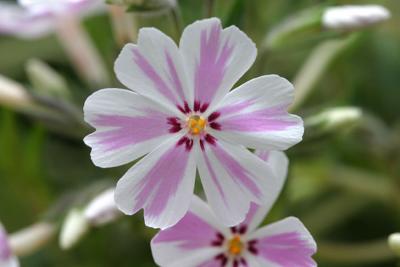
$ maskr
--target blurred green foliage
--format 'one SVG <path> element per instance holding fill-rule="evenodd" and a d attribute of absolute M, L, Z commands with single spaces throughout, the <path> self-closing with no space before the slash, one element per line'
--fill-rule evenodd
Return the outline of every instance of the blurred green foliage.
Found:
<path fill-rule="evenodd" d="M 312 232 L 320 246 L 320 251 L 316 258 L 321 266 L 369 266 L 384 267 L 397 265 L 394 257 L 388 256 L 382 261 L 370 262 L 341 260 L 341 253 L 360 253 L 360 258 L 372 256 L 364 251 L 353 250 L 356 245 L 377 242 L 385 248 L 385 238 L 400 228 L 400 53 L 400 2 L 396 0 L 368 1 L 265 0 L 215 0 L 213 15 L 222 18 L 225 25 L 235 24 L 242 29 L 260 46 L 268 31 L 288 16 L 300 10 L 318 5 L 355 4 L 367 3 L 382 4 L 391 11 L 392 17 L 389 21 L 361 32 L 359 38 L 331 64 L 307 101 L 297 112 L 306 117 L 328 107 L 343 106 L 358 106 L 369 116 L 360 127 L 306 140 L 288 151 L 291 162 L 288 183 L 282 195 L 267 220 L 272 221 L 288 215 L 298 216 Z M 116 169 L 98 169 L 90 161 L 90 151 L 79 138 L 69 138 L 50 132 L 40 123 L 27 116 L 0 108 L 0 218 L 10 232 L 15 231 L 36 221 L 45 216 L 47 211 L 62 195 L 79 190 L 97 181 L 107 178 L 115 182 L 128 166 Z M 141 213 L 92 232 L 76 247 L 66 252 L 59 249 L 56 240 L 36 254 L 22 258 L 22 266 L 61 266 L 65 267 L 116 266 L 154 266 L 149 247 L 149 240 L 155 232 L 143 226 Z M 79 107 L 94 88 L 89 88 L 78 79 L 53 35 L 39 40 L 25 41 L 7 37 L 0 37 L 0 73 L 13 78 L 30 87 L 23 65 L 32 57 L 42 59 L 66 77 L 73 96 L 73 100 Z M 292 39 L 282 47 L 260 57 L 242 81 L 266 73 L 277 73 L 292 80 L 307 57 L 317 44 L 329 38 L 324 32 L 312 32 Z M 104 58 L 110 71 L 119 49 L 114 42 L 108 16 L 101 15 L 85 20 L 84 25 Z M 168 13 L 150 15 L 135 14 L 141 26 L 155 26 L 175 37 L 174 22 Z M 204 17 L 209 11 L 205 6 L 206 1 L 179 0 L 184 25 Z M 336 248 L 330 244 L 345 244 L 349 247 Z"/>

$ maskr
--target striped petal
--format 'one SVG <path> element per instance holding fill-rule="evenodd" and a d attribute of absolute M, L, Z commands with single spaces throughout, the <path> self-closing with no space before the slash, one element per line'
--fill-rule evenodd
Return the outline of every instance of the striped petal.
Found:
<path fill-rule="evenodd" d="M 276 176 L 278 181 L 276 185 L 278 188 L 278 190 L 271 193 L 277 193 L 270 198 L 274 200 L 273 201 L 259 205 L 252 203 L 249 211 L 246 216 L 246 219 L 240 224 L 239 228 L 247 229 L 248 233 L 254 231 L 262 222 L 268 213 L 274 203 L 278 197 L 283 187 L 286 180 L 288 168 L 289 161 L 287 157 L 283 152 L 275 151 L 256 151 L 255 154 L 265 161 L 269 165 Z"/>
<path fill-rule="evenodd" d="M 155 236 L 151 242 L 152 253 L 156 263 L 161 266 L 179 267 L 184 266 L 192 267 L 199 266 L 213 266 L 211 265 L 204 265 L 208 262 L 220 263 L 213 258 L 222 252 L 223 248 L 213 245 L 227 230 L 223 228 L 221 229 L 215 217 L 207 205 L 197 197 L 193 197 L 190 210 L 175 226 L 161 231 Z"/>
<path fill-rule="evenodd" d="M 214 212 L 218 217 L 222 224 L 229 226 L 237 225 L 245 219 L 246 214 L 249 210 L 251 202 L 272 204 L 276 197 L 280 182 L 271 169 L 269 165 L 240 145 L 235 145 L 219 140 L 213 143 L 205 145 L 198 159 L 198 167 L 202 183 L 209 203 Z"/>
<path fill-rule="evenodd" d="M 317 266 L 316 262 L 312 259 L 312 255 L 316 252 L 316 244 L 311 235 L 301 222 L 296 218 L 290 217 L 285 219 L 264 227 L 258 230 L 248 237 L 250 241 L 252 239 L 257 240 L 256 250 L 257 248 L 257 260 L 260 264 L 260 266 L 270 266 L 285 267 L 289 266 L 294 267 L 312 267 Z"/>
<path fill-rule="evenodd" d="M 144 28 L 140 30 L 137 45 L 129 44 L 125 46 L 116 61 L 115 66 L 115 71 L 118 78 L 124 85 L 140 94 L 150 98 L 158 102 L 159 104 L 168 106 L 172 110 L 178 112 L 177 106 L 183 107 L 187 103 L 192 104 L 192 92 L 188 89 L 186 76 L 183 68 L 182 59 L 176 44 L 170 38 L 160 31 L 154 28 Z"/>
<path fill-rule="evenodd" d="M 170 125 L 168 125 L 168 111 L 158 106 L 152 101 L 129 90 L 117 89 L 103 89 L 92 94 L 85 102 L 84 109 L 85 121 L 97 129 L 95 132 L 87 136 L 84 140 L 86 144 L 92 148 L 91 156 L 93 161 L 97 166 L 104 167 L 112 167 L 128 163 L 146 154 L 152 150 L 166 139 L 173 136 L 169 131 Z"/>
<path fill-rule="evenodd" d="M 194 153 L 193 149 L 189 149 L 176 138 L 173 138 L 160 146 L 141 160 L 124 175 L 118 182 L 115 193 L 115 198 L 118 208 L 125 213 L 131 215 L 143 208 L 146 226 L 163 229 L 171 226 L 177 223 L 185 214 L 189 208 L 190 203 L 194 188 L 195 174 L 196 170 Z"/>
<path fill-rule="evenodd" d="M 180 50 L 184 59 L 190 86 L 194 92 L 195 101 L 202 104 L 213 105 L 219 102 L 239 79 L 250 67 L 254 62 L 257 52 L 255 45 L 247 36 L 247 35 L 234 26 L 222 29 L 220 20 L 216 18 L 211 18 L 198 21 L 186 27 L 182 35 L 180 42 Z"/>
<path fill-rule="evenodd" d="M 250 148 L 274 150 L 284 150 L 293 145 L 301 141 L 304 129 L 301 118 L 287 113 L 287 109 L 293 99 L 293 85 L 285 79 L 275 75 L 268 75 L 253 79 L 234 90 L 227 95 L 214 113 L 219 115 L 217 122 L 219 126 L 218 130 L 214 130 L 213 134 L 220 137 L 235 143 L 238 143 Z"/>

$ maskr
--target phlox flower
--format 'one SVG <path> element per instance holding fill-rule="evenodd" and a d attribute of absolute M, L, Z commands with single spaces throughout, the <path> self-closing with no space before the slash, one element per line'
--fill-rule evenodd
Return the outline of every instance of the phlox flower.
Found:
<path fill-rule="evenodd" d="M 18 267 L 19 265 L 17 258 L 14 256 L 11 250 L 7 234 L 4 228 L 0 222 L 0 267 Z"/>
<path fill-rule="evenodd" d="M 195 22 L 184 29 L 179 47 L 167 36 L 155 28 L 144 28 L 139 31 L 138 44 L 127 44 L 115 62 L 115 71 L 119 81 L 131 90 L 115 89 L 104 89 L 96 92 L 87 99 L 84 108 L 85 120 L 97 130 L 85 138 L 85 143 L 92 148 L 91 156 L 94 163 L 101 167 L 115 167 L 142 157 L 118 182 L 115 192 L 116 205 L 126 214 L 133 214 L 143 208 L 146 225 L 157 228 L 165 228 L 173 225 L 181 219 L 189 208 L 193 192 L 197 169 L 208 201 L 223 224 L 234 225 L 243 220 L 250 207 L 250 203 L 269 203 L 279 181 L 268 166 L 246 148 L 253 148 L 283 150 L 299 142 L 303 133 L 302 119 L 285 111 L 293 99 L 293 86 L 287 80 L 276 75 L 261 76 L 243 84 L 229 93 L 232 87 L 254 62 L 257 51 L 255 45 L 244 33 L 234 26 L 222 29 L 220 20 L 212 18 Z"/>
<path fill-rule="evenodd" d="M 84 215 L 91 225 L 98 226 L 106 224 L 113 221 L 117 218 L 122 214 L 115 204 L 114 195 L 114 188 L 110 188 L 101 193 L 88 203 L 84 210 Z"/>
<path fill-rule="evenodd" d="M 290 217 L 258 229 L 257 228 L 271 208 L 271 203 L 260 206 L 252 204 L 244 222 L 236 226 L 229 228 L 220 223 L 207 204 L 198 198 L 194 196 L 189 212 L 174 226 L 168 229 L 160 231 L 152 240 L 151 245 L 153 256 L 157 264 L 163 267 L 259 267 L 306 267 L 317 266 L 311 257 L 316 251 L 316 244 L 309 232 L 297 218 Z M 271 165 L 276 175 L 281 176 L 279 188 L 281 188 L 287 171 L 287 159 L 282 152 L 262 152 L 267 159 L 267 164 Z M 274 199 L 279 195 L 275 194 Z"/>
<path fill-rule="evenodd" d="M 85 16 L 102 9 L 103 6 L 100 0 L 59 0 L 55 1 L 33 0 L 19 0 L 20 5 L 12 4 L 2 1 L 0 3 L 0 33 L 3 34 L 13 35 L 17 37 L 26 39 L 39 38 L 55 31 L 57 27 L 60 17 L 65 16 Z"/>

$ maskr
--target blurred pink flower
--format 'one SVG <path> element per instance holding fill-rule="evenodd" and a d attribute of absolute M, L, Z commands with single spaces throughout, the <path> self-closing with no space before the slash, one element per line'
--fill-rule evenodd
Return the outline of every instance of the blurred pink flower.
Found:
<path fill-rule="evenodd" d="M 160 231 L 153 239 L 151 243 L 153 256 L 158 265 L 168 267 L 261 267 L 265 266 L 284 267 L 310 267 L 317 266 L 311 257 L 316 251 L 316 244 L 309 232 L 297 218 L 290 217 L 264 227 L 257 229 L 272 206 L 270 203 L 260 206 L 252 204 L 244 222 L 234 227 L 228 228 L 221 224 L 218 219 L 206 204 L 198 198 L 194 197 L 189 212 L 174 226 L 166 230 Z M 267 159 L 267 163 L 271 165 L 276 175 L 280 176 L 280 190 L 285 179 L 288 161 L 282 152 L 262 153 Z M 275 193 L 274 200 L 279 195 Z"/>
<path fill-rule="evenodd" d="M 78 0 L 48 1 L 22 0 L 19 1 L 20 5 L 11 4 L 4 2 L 0 2 L 0 34 L 5 34 L 27 39 L 38 38 L 49 34 L 56 30 L 59 18 L 65 16 L 85 16 L 104 9 L 104 6 L 101 0 L 86 0 L 76 1 Z"/>
<path fill-rule="evenodd" d="M 4 228 L 0 222 L 0 266 L 3 267 L 18 267 L 19 265 L 17 258 L 14 256 L 11 250 L 7 234 Z"/>
<path fill-rule="evenodd" d="M 115 167 L 145 156 L 123 176 L 116 187 L 115 198 L 117 206 L 126 214 L 133 214 L 144 208 L 146 225 L 158 228 L 166 228 L 175 224 L 183 217 L 189 208 L 198 169 L 206 196 L 212 208 L 224 225 L 234 225 L 242 221 L 250 207 L 250 203 L 269 203 L 278 182 L 268 166 L 246 148 L 284 150 L 302 140 L 303 124 L 301 118 L 287 113 L 287 108 L 293 100 L 293 86 L 287 80 L 276 75 L 269 75 L 256 78 L 228 92 L 254 62 L 257 52 L 255 45 L 244 33 L 234 26 L 222 29 L 219 19 L 213 18 L 195 22 L 184 29 L 179 47 L 166 35 L 154 28 L 140 29 L 138 44 L 129 44 L 124 47 L 115 64 L 115 71 L 119 81 L 132 90 L 114 89 L 100 90 L 89 97 L 84 105 L 85 120 L 97 130 L 85 138 L 84 142 L 92 148 L 91 156 L 94 163 L 101 167 Z"/>

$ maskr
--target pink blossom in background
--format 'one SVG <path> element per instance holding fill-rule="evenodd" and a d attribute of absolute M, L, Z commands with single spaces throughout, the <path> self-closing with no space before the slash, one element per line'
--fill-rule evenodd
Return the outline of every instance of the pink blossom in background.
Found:
<path fill-rule="evenodd" d="M 7 3 L 3 1 L 0 4 L 0 34 L 12 35 L 17 37 L 26 39 L 39 38 L 49 34 L 56 30 L 58 19 L 63 16 L 84 16 L 92 14 L 105 9 L 105 4 L 100 0 L 64 0 L 50 1 L 28 0 L 20 0 L 19 5 Z"/>
<path fill-rule="evenodd" d="M 293 86 L 285 79 L 276 75 L 266 75 L 251 80 L 230 91 L 235 84 L 254 62 L 257 52 L 255 45 L 244 33 L 234 26 L 222 29 L 220 19 L 212 18 L 198 21 L 185 28 L 178 47 L 170 38 L 155 28 L 144 28 L 139 31 L 138 44 L 127 44 L 115 62 L 115 71 L 120 82 L 130 89 L 104 89 L 94 93 L 87 100 L 84 107 L 85 120 L 97 130 L 85 138 L 85 143 L 92 148 L 91 156 L 94 163 L 101 167 L 114 167 L 128 163 L 142 157 L 118 182 L 115 192 L 116 205 L 126 214 L 133 214 L 144 208 L 146 225 L 157 228 L 167 228 L 178 222 L 187 213 L 192 197 L 197 169 L 210 206 L 222 224 L 231 226 L 243 221 L 251 203 L 270 204 L 280 182 L 266 163 L 245 148 L 283 150 L 301 141 L 303 133 L 303 124 L 300 117 L 288 114 L 287 109 L 293 99 Z"/>
<path fill-rule="evenodd" d="M 0 224 L 0 267 L 18 267 L 19 265 L 17 258 L 14 256 L 11 250 L 6 231 L 5 230 L 1 223 Z"/>
<path fill-rule="evenodd" d="M 218 219 L 206 203 L 194 196 L 189 212 L 174 226 L 168 229 L 160 231 L 152 240 L 151 245 L 153 256 L 157 264 L 164 267 L 296 267 L 313 267 L 317 265 L 311 256 L 316 252 L 316 244 L 309 232 L 297 218 L 291 217 L 257 229 L 270 209 L 271 204 L 260 206 L 253 204 L 243 223 L 230 228 L 220 223 Z M 287 159 L 282 152 L 269 152 L 267 162 L 271 165 L 276 175 L 281 177 L 279 188 L 281 190 L 286 175 L 288 163 Z M 265 159 L 266 152 L 261 154 Z M 274 200 L 279 195 L 275 193 Z"/>

